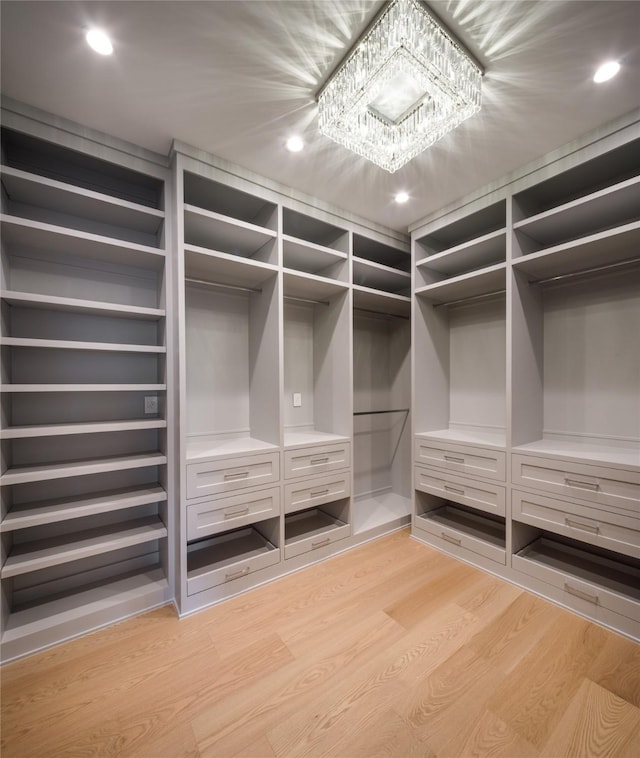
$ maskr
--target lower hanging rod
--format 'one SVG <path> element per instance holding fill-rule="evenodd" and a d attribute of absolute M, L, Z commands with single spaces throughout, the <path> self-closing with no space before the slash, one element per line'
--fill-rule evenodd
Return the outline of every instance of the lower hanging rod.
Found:
<path fill-rule="evenodd" d="M 363 308 L 354 306 L 354 311 L 373 314 L 386 317 L 393 318 L 398 318 L 408 320 L 410 320 L 410 316 L 399 314 L 390 313 L 385 311 L 379 311 L 372 309 Z"/>
<path fill-rule="evenodd" d="M 356 416 L 375 415 L 380 414 L 403 413 L 410 413 L 410 408 L 402 408 L 400 409 L 377 410 L 373 411 L 364 411 L 354 412 L 353 415 Z"/>
<path fill-rule="evenodd" d="M 330 305 L 330 301 L 324 301 L 312 299 L 285 295 L 284 300 L 304 303 L 311 304 L 322 305 L 326 306 Z"/>
<path fill-rule="evenodd" d="M 214 288 L 226 289 L 230 290 L 254 293 L 260 293 L 263 291 L 258 288 L 251 288 L 242 286 L 227 284 L 211 281 L 193 278 L 185 277 L 185 282 L 193 284 L 205 285 Z"/>
<path fill-rule="evenodd" d="M 504 294 L 506 290 L 502 289 L 486 293 L 466 297 L 447 302 L 435 303 L 433 307 L 436 308 L 447 306 L 451 306 L 463 303 L 483 300 L 495 297 Z"/>
<path fill-rule="evenodd" d="M 538 280 L 530 281 L 534 285 L 541 285 L 545 284 L 583 276 L 587 276 L 599 272 L 621 268 L 633 264 L 640 265 L 640 258 L 634 258 L 622 261 L 603 265 L 555 276 L 548 277 Z"/>

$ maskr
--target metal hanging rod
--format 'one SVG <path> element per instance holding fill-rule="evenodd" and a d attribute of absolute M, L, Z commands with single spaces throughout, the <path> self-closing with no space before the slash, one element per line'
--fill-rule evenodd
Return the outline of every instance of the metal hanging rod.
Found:
<path fill-rule="evenodd" d="M 409 413 L 411 409 L 407 408 L 402 408 L 400 409 L 377 410 L 375 411 L 366 411 L 354 412 L 353 415 L 356 416 L 375 415 L 380 414 L 403 413 Z"/>
<path fill-rule="evenodd" d="M 356 311 L 389 317 L 394 318 L 399 318 L 407 320 L 410 320 L 410 316 L 403 315 L 399 314 L 395 314 L 376 310 L 357 307 L 354 307 L 353 311 Z"/>
<path fill-rule="evenodd" d="M 447 306 L 451 306 L 463 303 L 488 299 L 504 294 L 506 290 L 502 289 L 486 293 L 467 297 L 447 302 L 437 303 L 432 307 L 437 308 Z"/>
<path fill-rule="evenodd" d="M 312 299 L 296 297 L 294 296 L 288 296 L 284 295 L 284 300 L 312 304 L 322 305 L 326 306 L 330 305 L 330 301 L 324 301 Z"/>
<path fill-rule="evenodd" d="M 640 258 L 636 258 L 614 263 L 608 264 L 565 274 L 549 277 L 543 279 L 532 281 L 531 284 L 536 285 L 541 285 L 545 284 L 583 276 L 587 276 L 599 272 L 621 268 L 633 264 L 640 265 Z"/>
<path fill-rule="evenodd" d="M 225 289 L 253 293 L 260 293 L 263 291 L 258 288 L 252 288 L 204 280 L 186 277 L 184 282 L 203 285 L 215 288 Z"/>

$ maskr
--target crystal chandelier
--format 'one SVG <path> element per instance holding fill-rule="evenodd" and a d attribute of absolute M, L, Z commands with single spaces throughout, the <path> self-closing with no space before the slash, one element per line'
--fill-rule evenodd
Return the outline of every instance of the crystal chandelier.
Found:
<path fill-rule="evenodd" d="M 450 36 L 418 0 L 392 0 L 318 95 L 319 127 L 321 133 L 390 172 L 394 172 L 480 109 L 482 69 Z"/>

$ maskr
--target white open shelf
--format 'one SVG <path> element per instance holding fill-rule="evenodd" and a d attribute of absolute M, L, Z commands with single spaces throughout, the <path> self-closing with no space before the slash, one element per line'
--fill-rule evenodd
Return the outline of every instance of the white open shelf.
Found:
<path fill-rule="evenodd" d="M 626 446 L 622 443 L 616 443 L 607 444 L 603 441 L 597 441 L 577 438 L 572 440 L 542 439 L 513 447 L 514 452 L 539 454 L 548 457 L 558 457 L 571 459 L 580 462 L 587 462 L 604 463 L 623 466 L 640 467 L 640 443 L 635 446 L 630 445 Z"/>
<path fill-rule="evenodd" d="M 251 288 L 258 288 L 268 279 L 276 274 L 278 270 L 276 266 L 259 261 L 241 259 L 231 254 L 213 251 L 192 245 L 184 245 L 185 274 L 188 278 L 199 279 L 208 282 Z"/>
<path fill-rule="evenodd" d="M 7 469 L 0 477 L 0 482 L 5 486 L 56 479 L 89 475 L 115 471 L 153 466 L 166 464 L 168 458 L 162 453 L 157 452 L 119 456 L 110 456 L 106 457 L 37 465 L 22 465 Z"/>
<path fill-rule="evenodd" d="M 303 447 L 337 443 L 348 442 L 350 438 L 343 435 L 329 433 L 313 430 L 289 430 L 285 429 L 284 436 L 284 447 L 288 448 Z"/>
<path fill-rule="evenodd" d="M 251 257 L 262 247 L 267 243 L 274 240 L 277 232 L 254 224 L 190 205 L 184 205 L 185 241 L 190 244 L 223 252 L 243 257 Z"/>
<path fill-rule="evenodd" d="M 150 308 L 89 300 L 38 294 L 27 292 L 21 292 L 10 290 L 1 290 L 0 295 L 2 300 L 13 306 L 35 308 L 56 311 L 90 314 L 112 317 L 133 318 L 144 320 L 159 320 L 165 317 L 165 309 Z"/>
<path fill-rule="evenodd" d="M 81 434 L 89 434 L 128 431 L 136 431 L 162 428 L 166 428 L 166 420 L 158 418 L 146 419 L 110 421 L 40 425 L 16 426 L 0 429 L 0 439 L 13 439 L 36 438 Z"/>
<path fill-rule="evenodd" d="M 506 445 L 506 435 L 504 430 L 482 429 L 477 429 L 469 430 L 453 428 L 430 431 L 424 431 L 416 432 L 416 437 L 421 439 L 430 440 L 438 442 L 471 445 L 498 450 L 504 450 Z"/>
<path fill-rule="evenodd" d="M 411 277 L 410 273 L 398 270 L 382 264 L 360 258 L 352 257 L 353 273 L 353 280 L 355 284 L 374 289 L 393 292 L 404 290 L 408 291 L 411 285 Z"/>
<path fill-rule="evenodd" d="M 504 261 L 506 256 L 506 229 L 499 229 L 441 252 L 422 258 L 415 263 L 418 268 L 423 267 L 449 276 L 453 276 L 483 268 Z"/>
<path fill-rule="evenodd" d="M 163 488 L 157 485 L 142 485 L 90 494 L 14 505 L 0 523 L 0 533 L 37 526 L 45 526 L 49 524 L 106 513 L 128 509 L 143 505 L 167 501 L 167 494 Z"/>
<path fill-rule="evenodd" d="M 324 300 L 332 297 L 337 294 L 343 293 L 348 290 L 348 284 L 307 273 L 285 270 L 283 279 L 284 295 L 304 299 L 306 298 L 311 299 Z"/>
<path fill-rule="evenodd" d="M 71 393 L 82 392 L 159 392 L 166 391 L 166 384 L 154 384 L 150 383 L 128 384 L 71 384 L 61 383 L 59 384 L 3 384 L 2 391 L 6 393 L 46 393 L 67 392 Z"/>
<path fill-rule="evenodd" d="M 514 229 L 523 231 L 542 245 L 546 245 L 579 236 L 584 236 L 585 231 L 595 231 L 637 219 L 640 214 L 640 177 L 634 177 L 591 194 L 537 214 L 514 223 Z"/>
<path fill-rule="evenodd" d="M 285 267 L 308 273 L 318 273 L 332 265 L 348 259 L 346 253 L 308 241 L 295 238 L 288 235 L 283 235 L 283 258 Z"/>
<path fill-rule="evenodd" d="M 638 246 L 640 242 L 640 220 L 607 231 L 594 234 L 520 257 L 513 262 L 514 269 L 525 274 L 532 281 L 573 273 L 625 261 L 640 261 Z"/>
<path fill-rule="evenodd" d="M 364 495 L 355 495 L 352 505 L 352 526 L 354 534 L 359 534 L 375 530 L 400 521 L 408 523 L 410 519 L 411 509 L 411 499 L 389 491 Z"/>
<path fill-rule="evenodd" d="M 49 568 L 73 561 L 167 537 L 167 529 L 156 515 L 128 521 L 121 524 L 92 528 L 83 533 L 72 533 L 63 537 L 48 538 L 14 545 L 1 569 L 1 575 L 3 579 Z"/>
<path fill-rule="evenodd" d="M 499 263 L 477 272 L 471 272 L 415 289 L 415 295 L 435 303 L 445 304 L 455 301 L 483 295 L 488 295 L 495 292 L 504 291 L 506 284 L 506 263 Z"/>
<path fill-rule="evenodd" d="M 246 436 L 229 438 L 224 436 L 217 438 L 211 435 L 200 437 L 187 437 L 186 460 L 191 461 L 216 457 L 222 457 L 249 454 L 253 453 L 278 450 L 280 446 Z"/>
<path fill-rule="evenodd" d="M 74 255 L 82 258 L 149 269 L 160 270 L 165 264 L 166 252 L 162 249 L 136 243 L 116 240 L 105 236 L 78 231 L 54 225 L 2 214 L 0 218 L 3 241 L 10 254 L 17 254 L 19 250 L 44 250 L 51 254 Z"/>
<path fill-rule="evenodd" d="M 353 303 L 355 308 L 384 314 L 409 318 L 411 310 L 411 297 L 385 292 L 354 284 L 352 288 L 353 292 Z"/>
<path fill-rule="evenodd" d="M 163 211 L 72 185 L 8 166 L 1 166 L 2 184 L 12 202 L 34 205 L 64 214 L 89 218 L 93 221 L 136 230 L 150 234 L 157 234 L 162 225 L 164 218 Z"/>
<path fill-rule="evenodd" d="M 158 345 L 122 344 L 102 342 L 88 342 L 76 340 L 59 340 L 34 338 L 2 337 L 0 341 L 1 345 L 16 347 L 72 350 L 124 352 L 166 354 L 166 347 Z"/>

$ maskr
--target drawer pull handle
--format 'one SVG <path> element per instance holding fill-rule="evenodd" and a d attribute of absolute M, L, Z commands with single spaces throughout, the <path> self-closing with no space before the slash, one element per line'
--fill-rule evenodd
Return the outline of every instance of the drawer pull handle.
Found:
<path fill-rule="evenodd" d="M 247 575 L 250 571 L 250 567 L 246 565 L 246 567 L 237 571 L 225 574 L 225 580 L 231 580 Z"/>
<path fill-rule="evenodd" d="M 461 546 L 462 544 L 462 540 L 460 539 L 447 534 L 445 532 L 441 532 L 441 538 L 446 541 L 451 543 L 457 546 Z"/>
<path fill-rule="evenodd" d="M 458 494 L 464 496 L 465 493 L 463 488 L 459 488 L 446 484 L 444 486 L 444 490 Z"/>
<path fill-rule="evenodd" d="M 325 489 L 314 491 L 310 491 L 310 496 L 312 497 L 316 497 L 324 495 L 328 493 L 329 493 L 330 489 L 329 488 L 325 488 Z"/>
<path fill-rule="evenodd" d="M 329 462 L 329 457 L 328 455 L 326 456 L 318 457 L 310 459 L 310 464 L 312 465 L 316 465 L 325 463 Z"/>
<path fill-rule="evenodd" d="M 249 471 L 244 471 L 240 472 L 233 472 L 224 474 L 224 480 L 231 480 L 245 478 L 249 477 Z"/>
<path fill-rule="evenodd" d="M 462 456 L 446 455 L 445 453 L 444 458 L 445 460 L 451 462 L 460 463 L 464 463 L 464 457 Z"/>
<path fill-rule="evenodd" d="M 574 596 L 587 601 L 594 604 L 599 604 L 599 600 L 598 595 L 595 595 L 588 593 L 576 588 L 565 582 L 564 587 L 566 592 Z"/>
<path fill-rule="evenodd" d="M 567 486 L 595 491 L 599 490 L 599 482 L 591 482 L 573 479 L 565 476 L 565 482 Z"/>
<path fill-rule="evenodd" d="M 324 539 L 314 542 L 311 543 L 311 548 L 314 549 L 324 546 L 330 543 L 331 542 L 331 538 L 329 537 L 324 538 Z"/>
<path fill-rule="evenodd" d="M 224 518 L 232 518 L 248 514 L 250 510 L 248 506 L 234 511 L 224 511 Z"/>
<path fill-rule="evenodd" d="M 590 532 L 595 534 L 599 534 L 599 525 L 594 525 L 586 524 L 573 520 L 569 518 L 565 518 L 565 523 L 568 527 L 579 529 Z"/>

